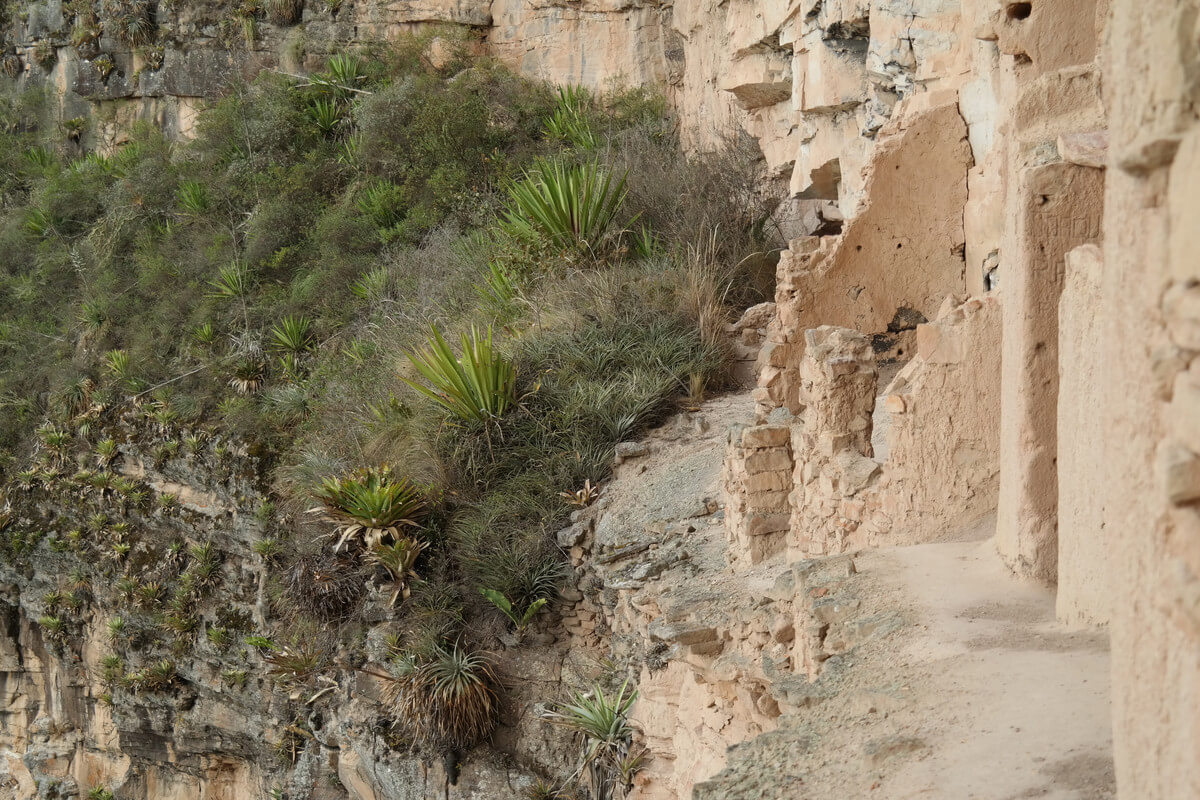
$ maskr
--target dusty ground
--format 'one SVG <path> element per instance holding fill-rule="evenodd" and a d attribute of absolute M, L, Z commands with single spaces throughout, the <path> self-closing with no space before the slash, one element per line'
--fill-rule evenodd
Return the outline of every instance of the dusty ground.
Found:
<path fill-rule="evenodd" d="M 1109 714 L 1107 634 L 1068 630 L 1055 623 L 1053 591 L 1016 580 L 1004 570 L 988 539 L 994 521 L 986 518 L 970 530 L 947 532 L 949 542 L 855 553 L 857 572 L 842 588 L 862 603 L 860 617 L 896 620 L 847 653 L 830 659 L 817 683 L 814 704 L 779 719 L 779 727 L 730 749 L 727 770 L 714 758 L 711 779 L 696 787 L 695 797 L 710 800 L 789 798 L 945 798 L 949 800 L 1016 800 L 1023 798 L 1098 800 L 1114 797 Z M 711 500 L 719 497 L 719 476 L 727 425 L 749 419 L 749 398 L 739 394 L 710 401 L 699 415 L 682 415 L 653 435 L 649 452 L 624 464 L 606 491 L 607 509 L 596 531 L 596 542 L 609 551 L 652 542 L 652 548 L 611 576 L 626 591 L 665 592 L 663 608 L 694 609 L 693 616 L 717 618 L 738 613 L 757 602 L 786 564 L 768 563 L 739 574 L 727 569 L 720 511 L 712 512 Z M 657 557 L 662 571 L 642 580 L 625 578 Z"/>
<path fill-rule="evenodd" d="M 1109 715 L 1107 638 L 1103 633 L 1066 631 L 1055 622 L 1052 592 L 1016 581 L 1004 572 L 988 540 L 968 540 L 859 553 L 855 593 L 868 607 L 897 609 L 908 624 L 887 636 L 862 644 L 818 680 L 833 690 L 833 696 L 782 721 L 779 730 L 733 749 L 729 769 L 696 794 L 705 798 L 945 798 L 949 800 L 1016 800 L 1020 798 L 1053 798 L 1057 800 L 1100 800 L 1114 796 Z"/>

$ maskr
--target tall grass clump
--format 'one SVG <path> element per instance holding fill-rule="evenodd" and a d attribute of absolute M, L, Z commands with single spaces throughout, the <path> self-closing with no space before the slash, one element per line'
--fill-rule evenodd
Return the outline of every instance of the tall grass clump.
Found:
<path fill-rule="evenodd" d="M 586 776 L 594 799 L 601 800 L 623 797 L 631 786 L 633 776 L 640 768 L 643 758 L 633 744 L 634 728 L 628 718 L 638 693 L 625 682 L 615 696 L 608 696 L 598 684 L 589 693 L 576 693 L 573 699 L 544 714 L 543 718 L 580 735 L 583 740 L 582 753 L 578 771 Z"/>

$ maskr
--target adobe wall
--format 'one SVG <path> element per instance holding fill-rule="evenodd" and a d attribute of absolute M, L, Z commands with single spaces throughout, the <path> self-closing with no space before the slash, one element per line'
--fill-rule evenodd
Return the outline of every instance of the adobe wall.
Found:
<path fill-rule="evenodd" d="M 888 526 L 881 525 L 870 541 L 877 544 L 906 544 L 933 540 L 971 524 L 996 508 L 1000 457 L 1001 301 L 991 293 L 956 305 L 950 297 L 935 320 L 916 329 L 915 355 L 885 389 L 883 411 L 888 415 L 887 458 L 883 466 L 888 490 L 880 506 L 887 515 Z"/>
<path fill-rule="evenodd" d="M 1090 401 L 1099 404 L 1104 435 L 1099 441 L 1074 443 L 1095 453 L 1081 476 L 1106 495 L 1104 517 L 1113 581 L 1111 618 L 1115 757 L 1120 798 L 1158 800 L 1200 796 L 1200 550 L 1200 299 L 1200 119 L 1200 52 L 1196 38 L 1200 4 L 1195 0 L 1113 0 L 1106 56 L 1106 96 L 1110 110 L 1110 149 L 1104 225 L 1103 266 L 1097 315 L 1102 325 L 1101 347 L 1109 370 L 1106 381 L 1093 385 Z"/>
<path fill-rule="evenodd" d="M 1067 251 L 1099 239 L 1104 180 L 1102 171 L 1058 161 L 1019 170 L 1010 204 L 1013 222 L 1002 255 L 1004 324 L 1002 373 L 1000 486 L 996 536 L 997 547 L 1008 565 L 1017 573 L 1048 582 L 1057 580 L 1057 422 L 1059 369 L 1058 350 L 1058 311 Z"/>
<path fill-rule="evenodd" d="M 1110 386 L 1111 368 L 1101 347 L 1105 322 L 1096 314 L 1101 302 L 1100 290 L 1104 266 L 1102 248 L 1092 243 L 1068 251 L 1058 314 L 1060 375 L 1057 412 L 1058 560 L 1060 564 L 1056 601 L 1058 619 L 1074 626 L 1107 622 L 1112 601 L 1108 557 L 1109 532 L 1104 525 L 1104 510 L 1110 496 L 1106 488 L 1093 479 L 1098 446 L 1108 434 L 1103 425 L 1099 388 Z"/>
<path fill-rule="evenodd" d="M 804 350 L 803 330 L 822 325 L 838 325 L 871 334 L 886 333 L 895 322 L 908 328 L 933 316 L 945 295 L 965 291 L 963 209 L 967 196 L 967 171 L 972 162 L 966 127 L 955 104 L 950 103 L 899 120 L 882 133 L 866 179 L 866 198 L 857 215 L 847 222 L 841 236 L 794 242 L 778 264 L 776 292 L 777 319 L 768 327 L 766 344 L 760 354 L 759 403 L 765 409 L 782 406 L 796 413 L 799 407 L 797 370 Z"/>

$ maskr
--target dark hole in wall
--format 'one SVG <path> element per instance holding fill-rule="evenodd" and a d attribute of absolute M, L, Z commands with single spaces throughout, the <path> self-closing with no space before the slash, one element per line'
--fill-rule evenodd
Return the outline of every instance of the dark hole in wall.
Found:
<path fill-rule="evenodd" d="M 1007 6 L 1006 11 L 1009 19 L 1023 20 L 1028 18 L 1032 12 L 1032 3 L 1026 2 L 1012 3 Z"/>
<path fill-rule="evenodd" d="M 843 220 L 837 219 L 827 219 L 822 217 L 821 224 L 813 231 L 812 235 L 817 236 L 833 236 L 841 233 L 843 226 Z"/>
<path fill-rule="evenodd" d="M 928 321 L 924 314 L 915 309 L 906 307 L 899 307 L 896 311 L 891 322 L 889 322 L 887 328 L 888 332 L 895 333 L 908 330 L 913 330 L 920 324 L 926 323 Z"/>
<path fill-rule="evenodd" d="M 928 321 L 926 317 L 918 310 L 906 307 L 899 307 L 896 311 L 891 322 L 888 323 L 886 332 L 876 333 L 871 336 L 872 348 L 878 357 L 889 355 L 888 363 L 905 355 L 900 334 L 907 331 L 913 331 L 918 325 Z"/>

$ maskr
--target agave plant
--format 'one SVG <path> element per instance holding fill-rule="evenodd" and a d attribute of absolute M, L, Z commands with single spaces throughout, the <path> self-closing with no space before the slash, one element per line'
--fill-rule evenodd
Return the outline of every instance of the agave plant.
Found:
<path fill-rule="evenodd" d="M 206 346 L 213 344 L 216 340 L 217 336 L 216 331 L 213 325 L 209 320 L 195 327 L 193 331 L 193 337 L 197 343 Z"/>
<path fill-rule="evenodd" d="M 121 380 L 126 380 L 130 377 L 132 368 L 130 355 L 126 350 L 120 349 L 115 349 L 106 352 L 103 358 L 104 366 L 107 372 Z"/>
<path fill-rule="evenodd" d="M 176 191 L 176 199 L 181 209 L 186 213 L 192 215 L 200 215 L 208 211 L 210 204 L 207 188 L 205 184 L 196 180 L 186 180 L 181 182 Z"/>
<path fill-rule="evenodd" d="M 343 477 L 326 479 L 314 493 L 324 506 L 310 510 L 338 524 L 340 537 L 334 549 L 338 551 L 351 539 L 360 537 L 369 549 L 375 548 L 387 535 L 398 541 L 401 537 L 400 530 L 404 527 L 415 527 L 427 508 L 427 494 L 425 489 L 414 484 L 406 478 L 394 476 L 387 465 L 376 468 L 366 468 Z"/>
<path fill-rule="evenodd" d="M 328 61 L 326 75 L 328 79 L 344 86 L 353 87 L 366 78 L 362 71 L 362 65 L 359 59 L 349 54 L 335 54 Z"/>
<path fill-rule="evenodd" d="M 353 169 L 357 169 L 360 165 L 361 161 L 361 147 L 362 141 L 360 135 L 355 134 L 346 138 L 346 140 L 340 143 L 337 149 L 337 161 L 342 164 Z"/>
<path fill-rule="evenodd" d="M 601 490 L 597 487 L 593 486 L 590 479 L 586 479 L 582 488 L 573 492 L 559 492 L 559 496 L 563 498 L 571 505 L 581 508 L 588 507 L 600 494 Z"/>
<path fill-rule="evenodd" d="M 217 280 L 209 283 L 212 288 L 211 296 L 226 299 L 244 298 L 249 291 L 251 279 L 247 268 L 239 262 L 233 262 L 220 268 Z"/>
<path fill-rule="evenodd" d="M 37 621 L 40 626 L 43 630 L 48 639 L 60 642 L 65 641 L 67 633 L 65 622 L 59 617 L 51 614 L 47 614 L 39 617 Z"/>
<path fill-rule="evenodd" d="M 408 579 L 418 577 L 413 568 L 417 558 L 426 545 L 412 538 L 400 536 L 391 544 L 377 544 L 371 550 L 371 561 L 385 568 L 392 578 L 394 590 L 390 600 L 393 605 L 400 596 L 409 597 Z"/>
<path fill-rule="evenodd" d="M 260 389 L 265 381 L 265 366 L 262 362 L 251 359 L 242 359 L 235 365 L 233 375 L 230 379 L 230 385 L 238 394 L 245 395 L 253 394 Z"/>
<path fill-rule="evenodd" d="M 581 149 L 594 149 L 598 142 L 596 135 L 587 119 L 587 112 L 592 103 L 590 92 L 583 86 L 564 86 L 557 89 L 556 96 L 556 105 L 551 117 L 546 121 L 545 132 L 549 137 L 572 145 Z"/>
<path fill-rule="evenodd" d="M 570 167 L 559 160 L 535 162 L 521 180 L 509 185 L 509 202 L 504 214 L 506 228 L 519 235 L 536 234 L 563 248 L 597 251 L 612 234 L 617 215 L 627 194 L 625 175 L 616 180 L 595 162 Z"/>
<path fill-rule="evenodd" d="M 480 283 L 474 286 L 475 291 L 483 303 L 496 315 L 501 315 L 507 312 L 520 293 L 518 284 L 511 272 L 497 262 L 493 261 L 488 264 L 488 272 Z"/>
<path fill-rule="evenodd" d="M 369 217 L 376 227 L 383 229 L 390 228 L 399 222 L 404 217 L 404 210 L 407 204 L 404 189 L 388 180 L 379 180 L 364 188 L 357 198 L 356 204 L 360 212 Z"/>
<path fill-rule="evenodd" d="M 329 98 L 313 98 L 309 103 L 305 112 L 309 120 L 323 136 L 328 137 L 332 135 L 342 123 L 343 113 L 337 101 Z"/>
<path fill-rule="evenodd" d="M 453 415 L 465 420 L 485 421 L 501 416 L 515 402 L 516 370 L 513 363 L 493 348 L 491 327 L 482 335 L 473 325 L 469 334 L 461 335 L 462 357 L 456 357 L 437 327 L 432 326 L 432 336 L 424 349 L 408 354 L 409 359 L 431 387 L 404 379 L 406 383 Z"/>
<path fill-rule="evenodd" d="M 641 761 L 641 755 L 633 747 L 634 728 L 629 721 L 629 714 L 638 694 L 625 682 L 615 697 L 609 697 L 597 684 L 589 693 L 576 693 L 571 701 L 543 714 L 543 719 L 582 734 L 584 741 L 579 772 L 587 772 L 594 798 L 623 797 Z"/>
<path fill-rule="evenodd" d="M 494 727 L 499 709 L 498 684 L 490 659 L 484 655 L 456 645 L 449 649 L 438 647 L 428 659 L 418 659 L 410 656 L 400 660 L 399 673 L 387 690 L 387 699 L 393 704 L 397 727 L 402 727 L 411 738 L 431 749 L 467 749 L 488 735 Z"/>
<path fill-rule="evenodd" d="M 108 0 L 103 4 L 106 18 L 105 30 L 114 33 L 125 43 L 132 46 L 142 45 L 149 41 L 154 32 L 154 23 L 149 0 Z"/>
<path fill-rule="evenodd" d="M 31 207 L 28 212 L 24 224 L 25 229 L 33 235 L 45 238 L 51 235 L 54 231 L 56 221 L 52 215 L 43 209 L 36 207 Z"/>
<path fill-rule="evenodd" d="M 280 351 L 297 354 L 310 349 L 312 336 L 311 332 L 312 322 L 309 318 L 299 315 L 289 315 L 283 319 L 271 329 L 273 344 Z"/>
<path fill-rule="evenodd" d="M 37 145 L 26 150 L 23 154 L 24 160 L 28 163 L 32 170 L 39 174 L 46 175 L 56 167 L 58 163 L 55 153 L 45 146 Z"/>

